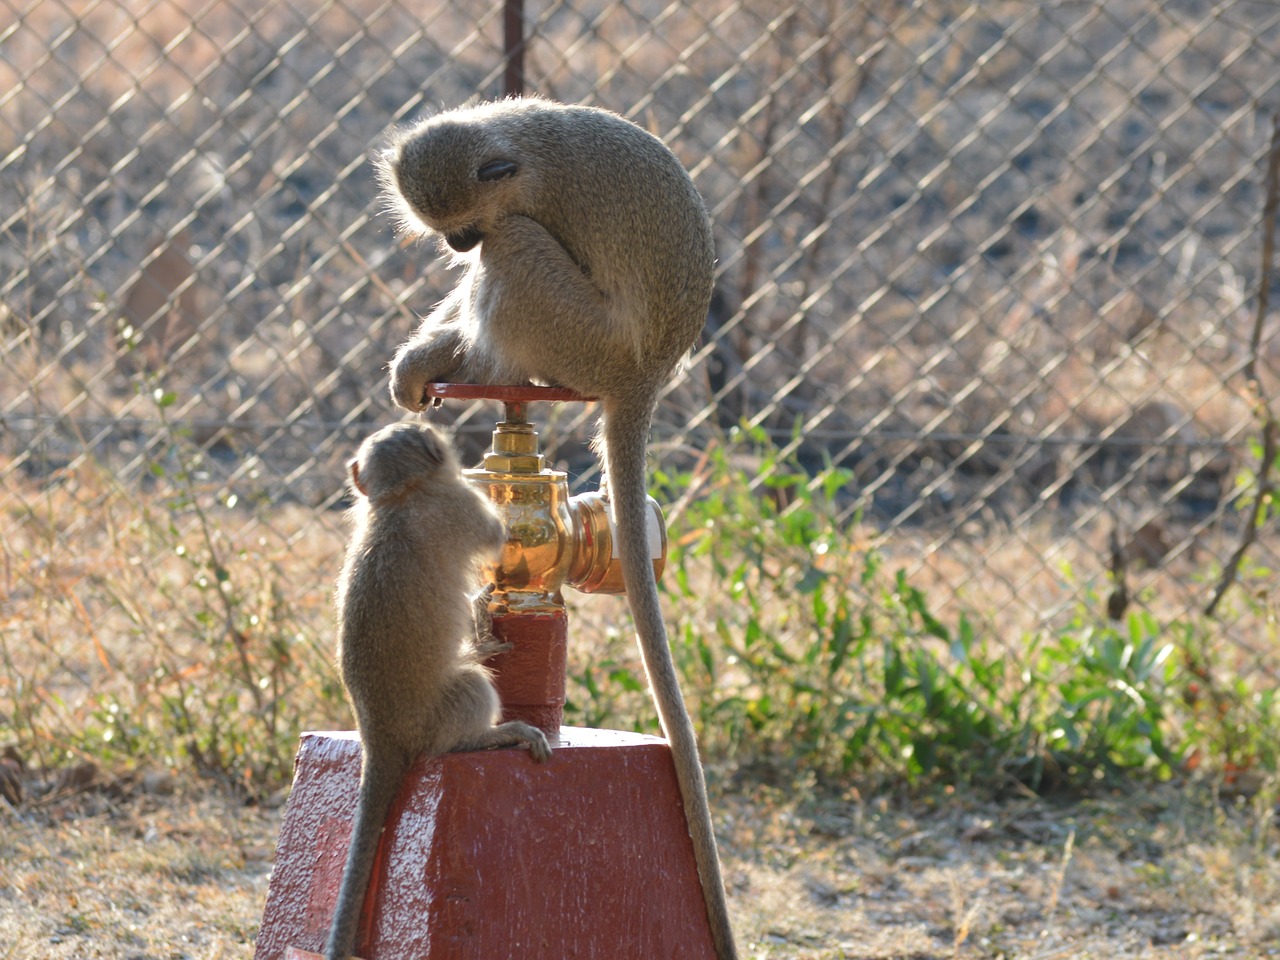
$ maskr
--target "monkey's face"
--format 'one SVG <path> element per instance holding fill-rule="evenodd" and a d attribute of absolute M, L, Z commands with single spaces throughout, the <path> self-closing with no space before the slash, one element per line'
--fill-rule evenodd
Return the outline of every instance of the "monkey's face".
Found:
<path fill-rule="evenodd" d="M 427 121 L 399 136 L 382 155 L 380 177 L 391 206 L 399 215 L 402 227 L 410 232 L 433 232 L 441 235 L 453 250 L 465 253 L 481 243 L 488 229 L 516 203 L 523 186 L 525 171 L 512 146 L 480 123 L 441 118 Z"/>
<path fill-rule="evenodd" d="M 351 488 L 372 501 L 400 492 L 427 479 L 457 478 L 459 469 L 450 445 L 435 429 L 425 422 L 400 422 L 384 428 L 367 438 L 349 464 Z"/>

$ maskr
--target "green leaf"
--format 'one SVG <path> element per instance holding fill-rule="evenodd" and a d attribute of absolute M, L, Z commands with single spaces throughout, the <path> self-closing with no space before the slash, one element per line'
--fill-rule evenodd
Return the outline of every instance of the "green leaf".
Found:
<path fill-rule="evenodd" d="M 817 591 L 831 575 L 810 564 L 796 585 L 796 589 L 800 594 L 807 595 Z"/>

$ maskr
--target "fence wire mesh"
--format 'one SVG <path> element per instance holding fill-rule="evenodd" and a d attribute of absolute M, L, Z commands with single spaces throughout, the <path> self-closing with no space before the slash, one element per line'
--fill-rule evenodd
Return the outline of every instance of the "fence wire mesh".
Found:
<path fill-rule="evenodd" d="M 832 468 L 851 471 L 841 510 L 942 604 L 964 605 L 1010 646 L 1126 579 L 1133 602 L 1170 616 L 1202 606 L 1240 539 L 1261 430 L 1258 399 L 1277 408 L 1277 314 L 1255 328 L 1270 117 L 1280 106 L 1280 7 L 1252 0 L 711 0 L 528 0 L 522 12 L 527 90 L 617 110 L 664 138 L 692 172 L 713 216 L 719 257 L 716 293 L 702 340 L 656 417 L 657 456 L 680 459 L 740 422 L 761 428 L 821 480 Z M 502 5 L 468 0 L 440 3 L 0 0 L 0 516 L 6 562 L 2 631 L 15 642 L 51 643 L 59 622 L 93 640 L 64 664 L 72 678 L 115 656 L 98 641 L 112 617 L 126 630 L 182 631 L 161 612 L 89 604 L 84 591 L 107 567 L 165 592 L 184 573 L 143 550 L 148 537 L 202 535 L 229 559 L 247 537 L 290 559 L 288 582 L 261 583 L 279 617 L 325 601 L 341 542 L 342 463 L 363 435 L 392 418 L 384 368 L 396 345 L 453 281 L 430 249 L 400 244 L 378 206 L 369 157 L 391 126 L 475 96 L 500 96 L 505 66 Z M 590 477 L 589 414 L 563 410 L 546 437 L 579 482 Z M 1238 603 L 1222 610 L 1245 670 L 1274 670 L 1270 633 Z M 476 408 L 455 413 L 468 457 L 482 449 L 490 420 Z M 31 605 L 40 577 L 58 580 L 65 621 Z M 1259 569 L 1280 563 L 1271 525 L 1248 552 Z M 161 521 L 123 508 L 160 492 L 169 498 Z M 1262 393 L 1251 394 L 1241 375 L 1252 356 Z"/>

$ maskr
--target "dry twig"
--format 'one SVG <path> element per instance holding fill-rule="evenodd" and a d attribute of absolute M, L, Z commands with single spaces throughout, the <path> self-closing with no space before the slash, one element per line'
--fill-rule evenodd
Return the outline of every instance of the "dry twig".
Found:
<path fill-rule="evenodd" d="M 1280 445 L 1280 422 L 1270 404 L 1260 381 L 1257 367 L 1263 328 L 1268 313 L 1271 274 L 1275 267 L 1275 239 L 1277 212 L 1280 207 L 1280 113 L 1273 118 L 1265 184 L 1265 197 L 1262 221 L 1261 265 L 1257 306 L 1250 338 L 1248 354 L 1243 370 L 1245 385 L 1262 426 L 1262 450 L 1255 483 L 1256 489 L 1249 514 L 1238 545 L 1224 569 L 1204 612 L 1211 617 L 1226 593 L 1235 582 L 1244 557 L 1256 538 L 1257 532 L 1275 488 L 1271 475 Z"/>

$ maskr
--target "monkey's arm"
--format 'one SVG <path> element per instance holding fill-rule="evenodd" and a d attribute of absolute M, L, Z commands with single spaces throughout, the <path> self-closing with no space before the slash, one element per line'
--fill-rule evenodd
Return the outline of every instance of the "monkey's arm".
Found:
<path fill-rule="evenodd" d="M 457 287 L 425 319 L 413 336 L 399 347 L 391 363 L 391 377 L 390 388 L 393 400 L 398 405 L 413 412 L 422 411 L 430 402 L 424 395 L 426 383 L 451 381 L 465 360 L 465 338 L 461 317 L 464 291 Z"/>

